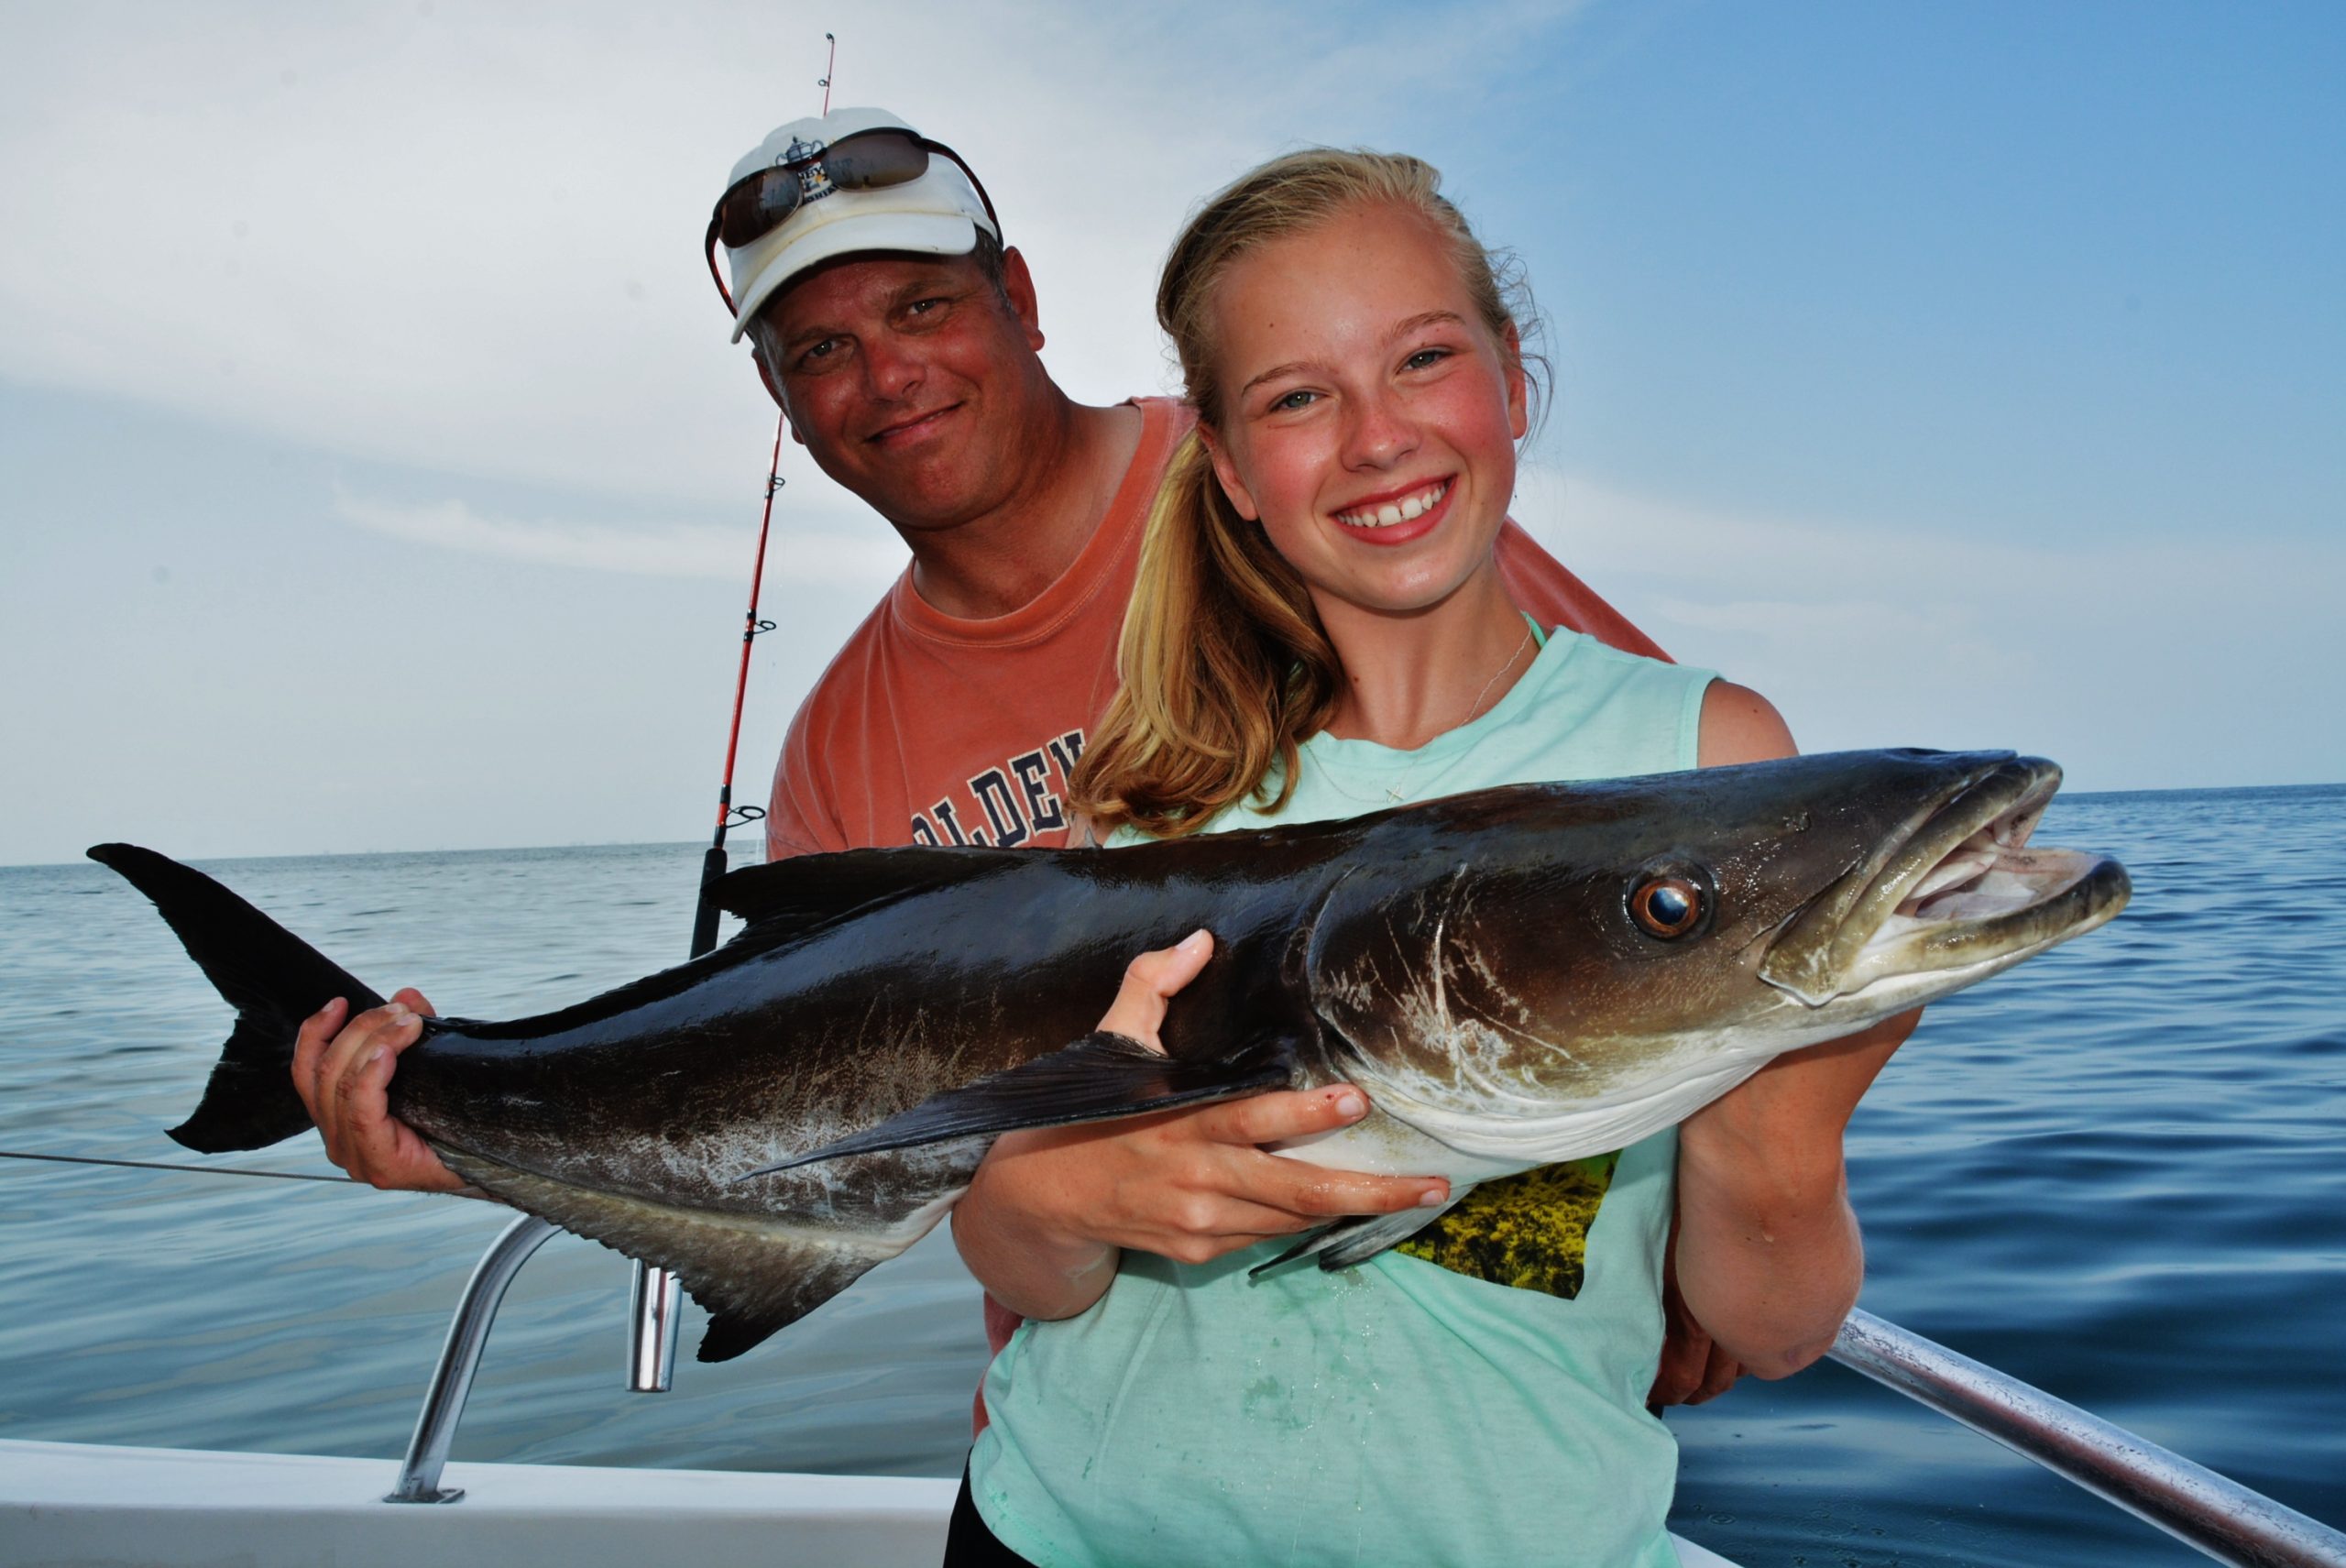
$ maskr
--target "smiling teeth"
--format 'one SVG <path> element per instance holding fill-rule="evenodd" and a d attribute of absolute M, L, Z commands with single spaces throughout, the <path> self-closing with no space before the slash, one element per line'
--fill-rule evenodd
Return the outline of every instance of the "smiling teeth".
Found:
<path fill-rule="evenodd" d="M 1371 510 L 1340 511 L 1333 514 L 1337 521 L 1348 526 L 1365 528 L 1384 528 L 1420 517 L 1441 500 L 1449 488 L 1449 481 L 1442 481 L 1397 502 L 1386 503 Z"/>

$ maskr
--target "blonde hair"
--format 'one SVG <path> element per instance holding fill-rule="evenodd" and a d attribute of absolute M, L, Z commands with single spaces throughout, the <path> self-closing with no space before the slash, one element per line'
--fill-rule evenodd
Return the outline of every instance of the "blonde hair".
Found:
<path fill-rule="evenodd" d="M 1075 803 L 1099 833 L 1127 824 L 1158 838 L 1193 831 L 1223 808 L 1251 795 L 1276 813 L 1290 795 L 1299 743 L 1328 724 L 1343 689 L 1343 672 L 1300 576 L 1227 499 L 1202 439 L 1193 433 L 1176 454 L 1152 509 L 1117 656 L 1121 685 L 1069 784 Z M 1440 189 L 1439 171 L 1415 157 L 1321 148 L 1266 162 L 1205 203 L 1177 239 L 1160 278 L 1157 316 L 1177 356 L 1188 397 L 1206 428 L 1221 429 L 1224 417 L 1211 308 L 1232 265 L 1266 244 L 1310 230 L 1357 206 L 1390 206 L 1422 218 L 1450 250 L 1482 323 L 1518 368 L 1545 368 L 1518 346 L 1538 323 L 1516 264 L 1485 249 Z M 1276 795 L 1266 798 L 1274 766 L 1279 778 Z"/>

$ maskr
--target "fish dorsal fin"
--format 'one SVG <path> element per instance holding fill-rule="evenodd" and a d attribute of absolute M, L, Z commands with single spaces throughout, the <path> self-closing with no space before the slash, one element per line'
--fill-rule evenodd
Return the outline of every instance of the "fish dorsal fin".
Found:
<path fill-rule="evenodd" d="M 677 995 L 711 970 L 751 953 L 778 949 L 846 916 L 924 891 L 951 885 L 1030 861 L 1034 852 L 979 847 L 937 849 L 914 847 L 809 855 L 733 871 L 707 885 L 707 894 L 724 911 L 748 922 L 719 949 L 548 1014 L 501 1021 L 444 1019 L 474 1040 L 518 1039 L 587 1023 Z"/>
<path fill-rule="evenodd" d="M 846 916 L 926 890 L 948 886 L 1029 861 L 1035 852 L 973 847 L 937 849 L 914 847 L 807 855 L 734 871 L 707 884 L 706 894 L 722 910 L 748 923 L 716 952 L 652 974 L 553 1013 L 503 1021 L 445 1019 L 473 1039 L 517 1039 L 580 1025 L 677 995 L 710 970 L 751 953 L 781 948 Z"/>
<path fill-rule="evenodd" d="M 977 846 L 939 848 L 915 846 L 800 856 L 731 872 L 710 885 L 709 895 L 722 910 L 747 922 L 760 942 L 784 940 L 828 924 L 847 915 L 917 893 L 963 883 L 1025 861 L 1032 852 Z"/>

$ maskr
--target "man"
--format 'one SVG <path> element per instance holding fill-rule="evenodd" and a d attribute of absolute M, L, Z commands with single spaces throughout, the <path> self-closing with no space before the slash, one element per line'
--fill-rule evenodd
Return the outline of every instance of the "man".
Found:
<path fill-rule="evenodd" d="M 767 824 L 768 857 L 896 844 L 1059 847 L 1069 840 L 1066 782 L 1114 684 L 1113 653 L 1151 499 L 1191 415 L 1169 400 L 1138 399 L 1108 409 L 1077 404 L 1052 379 L 1038 355 L 1046 341 L 1032 279 L 974 175 L 955 153 L 881 110 L 844 109 L 780 126 L 737 163 L 707 234 L 711 273 L 793 434 L 825 472 L 876 510 L 911 550 L 913 563 L 830 663 L 792 723 L 775 778 Z M 1256 1146 L 1325 1131 L 1358 1114 L 1356 1094 L 1276 1094 L 1166 1119 L 1158 1158 L 1181 1161 L 1194 1183 L 1134 1182 L 1130 1223 L 1136 1240 L 1179 1227 L 1170 1212 L 1199 1195 L 1273 1209 L 1304 1223 L 1417 1206 L 1422 1180 L 1332 1174 L 1260 1153 Z M 377 1186 L 454 1190 L 462 1184 L 384 1106 L 397 1053 L 419 1037 L 422 996 L 403 990 L 390 1005 L 346 1022 L 336 1006 L 304 1025 L 294 1076 L 336 1164 Z M 1545 624 L 1566 624 L 1637 652 L 1660 651 L 1510 522 L 1498 549 L 1512 597 Z M 1731 1371 L 1705 1372 L 1701 1344 L 1677 1341 L 1658 1398 L 1716 1390 Z M 979 1188 L 1051 1191 L 1085 1174 L 1031 1159 L 1007 1174 L 990 1159 Z M 997 1343 L 1008 1326 L 990 1313 Z"/>

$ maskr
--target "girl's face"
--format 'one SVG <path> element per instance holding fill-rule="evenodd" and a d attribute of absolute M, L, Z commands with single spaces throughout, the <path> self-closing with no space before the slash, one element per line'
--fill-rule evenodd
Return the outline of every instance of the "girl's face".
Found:
<path fill-rule="evenodd" d="M 1490 562 L 1515 483 L 1515 443 L 1528 429 L 1525 378 L 1512 353 L 1485 327 L 1445 243 L 1421 215 L 1379 204 L 1351 209 L 1317 227 L 1262 247 L 1226 271 L 1209 316 L 1219 352 L 1223 425 L 1207 435 L 1222 486 L 1241 514 L 1261 522 L 1274 546 L 1300 573 L 1326 614 L 1333 600 L 1376 612 L 1410 612 L 1439 604 Z"/>

